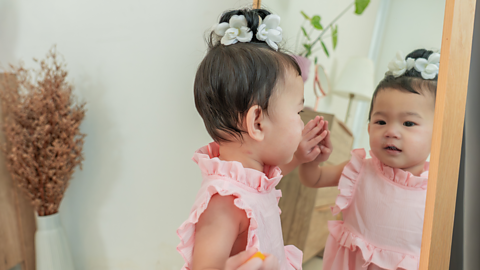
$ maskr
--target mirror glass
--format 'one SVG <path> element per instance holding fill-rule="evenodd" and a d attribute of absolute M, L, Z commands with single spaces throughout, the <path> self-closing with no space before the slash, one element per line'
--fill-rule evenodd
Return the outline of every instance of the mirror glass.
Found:
<path fill-rule="evenodd" d="M 402 51 L 405 55 L 416 49 L 422 48 L 440 52 L 445 4 L 445 0 L 381 0 L 371 1 L 361 15 L 355 14 L 354 1 L 303 0 L 263 0 L 261 5 L 280 16 L 284 35 L 284 48 L 291 53 L 304 55 L 310 49 L 311 53 L 307 58 L 312 62 L 308 78 L 305 82 L 305 105 L 319 112 L 333 116 L 339 127 L 343 125 L 346 129 L 342 130 L 330 125 L 334 150 L 326 164 L 338 163 L 349 158 L 349 153 L 352 148 L 365 148 L 368 158 L 370 147 L 368 130 L 368 112 L 370 105 L 370 99 L 376 86 L 384 77 L 388 64 L 395 56 L 398 51 Z M 324 249 L 329 231 L 327 225 L 328 220 L 342 219 L 331 215 L 330 207 L 334 206 L 339 191 L 336 187 L 313 190 L 292 184 L 299 178 L 296 170 L 284 178 L 279 186 L 282 190 L 283 197 L 280 201 L 285 244 L 294 244 L 304 251 L 304 263 L 315 264 Z M 335 94 L 338 82 L 350 59 L 357 57 L 370 59 L 373 64 L 373 70 L 371 87 L 361 90 L 369 99 L 365 100 L 355 98 L 351 99 Z M 318 99 L 321 94 L 318 87 L 314 87 L 317 81 L 327 90 L 325 97 Z M 312 48 L 304 47 L 320 36 L 323 43 L 319 42 Z M 315 72 L 315 65 L 321 67 Z M 353 137 L 353 143 L 348 139 Z M 294 197 L 296 202 L 292 203 Z"/>

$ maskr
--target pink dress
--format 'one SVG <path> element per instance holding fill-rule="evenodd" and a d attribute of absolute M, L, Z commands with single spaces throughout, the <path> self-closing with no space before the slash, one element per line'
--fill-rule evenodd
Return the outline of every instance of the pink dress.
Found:
<path fill-rule="evenodd" d="M 425 206 L 428 175 L 428 161 L 424 167 L 425 172 L 418 177 L 403 170 L 390 167 L 383 164 L 370 152 L 372 159 L 366 159 L 365 149 L 357 149 L 352 151 L 352 159 L 344 168 L 339 184 L 340 195 L 337 196 L 336 204 L 332 209 L 333 215 L 343 212 L 343 221 L 329 221 L 328 227 L 330 232 L 325 249 L 323 270 L 385 269 L 404 269 L 411 270 L 419 268 L 419 262 Z"/>
<path fill-rule="evenodd" d="M 294 246 L 284 246 L 280 218 L 280 210 L 278 206 L 278 201 L 281 196 L 281 191 L 274 188 L 282 178 L 281 171 L 278 167 L 264 166 L 265 173 L 252 169 L 244 168 L 240 162 L 232 161 L 223 161 L 219 159 L 219 147 L 217 143 L 212 143 L 198 150 L 194 155 L 193 160 L 199 165 L 203 179 L 202 183 L 189 217 L 180 227 L 177 231 L 181 241 L 177 248 L 185 260 L 182 270 L 190 270 L 193 253 L 195 234 L 195 226 L 201 214 L 205 211 L 212 196 L 218 193 L 223 196 L 233 195 L 237 198 L 233 202 L 238 208 L 243 209 L 250 220 L 248 231 L 248 240 L 246 248 L 256 247 L 263 253 L 271 254 L 277 257 L 282 270 L 297 270 L 302 269 L 302 252 Z"/>

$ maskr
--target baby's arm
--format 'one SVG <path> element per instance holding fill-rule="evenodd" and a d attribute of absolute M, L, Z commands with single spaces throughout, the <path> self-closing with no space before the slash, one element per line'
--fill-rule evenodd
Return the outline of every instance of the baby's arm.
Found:
<path fill-rule="evenodd" d="M 337 165 L 329 166 L 319 166 L 319 162 L 314 162 L 307 163 L 300 165 L 299 171 L 299 175 L 301 183 L 307 187 L 316 188 L 335 186 L 337 186 L 339 181 L 342 174 L 343 169 L 348 162 L 346 161 Z"/>
<path fill-rule="evenodd" d="M 239 234 L 248 229 L 249 221 L 244 210 L 240 209 L 234 205 L 234 196 L 221 196 L 217 194 L 212 197 L 207 208 L 200 217 L 195 229 L 195 244 L 193 252 L 192 265 L 192 270 L 205 270 L 224 269 L 226 261 L 230 256 L 233 246 Z"/>
<path fill-rule="evenodd" d="M 278 269 L 278 259 L 274 256 L 266 254 L 266 259 L 263 261 L 258 258 L 248 260 L 257 250 L 254 248 L 239 253 L 234 256 L 230 257 L 233 246 L 239 234 L 248 230 L 249 225 L 249 221 L 244 210 L 240 209 L 234 205 L 234 196 L 221 196 L 217 194 L 212 197 L 207 208 L 200 217 L 195 229 L 195 244 L 193 252 L 192 265 L 192 270 L 257 270 L 261 269 L 270 270 L 274 270 Z"/>

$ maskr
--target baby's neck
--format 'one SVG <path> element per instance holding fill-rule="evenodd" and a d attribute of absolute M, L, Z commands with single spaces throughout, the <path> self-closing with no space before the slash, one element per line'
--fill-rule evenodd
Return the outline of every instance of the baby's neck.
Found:
<path fill-rule="evenodd" d="M 420 164 L 418 164 L 405 168 L 399 168 L 401 169 L 408 172 L 412 173 L 415 176 L 420 176 L 425 170 L 425 164 L 426 160 Z"/>
<path fill-rule="evenodd" d="M 226 143 L 221 143 L 219 149 L 220 154 L 218 158 L 225 161 L 236 161 L 241 163 L 244 168 L 248 168 L 257 170 L 263 172 L 264 170 L 264 165 L 261 161 L 252 147 L 245 143 L 233 142 Z"/>

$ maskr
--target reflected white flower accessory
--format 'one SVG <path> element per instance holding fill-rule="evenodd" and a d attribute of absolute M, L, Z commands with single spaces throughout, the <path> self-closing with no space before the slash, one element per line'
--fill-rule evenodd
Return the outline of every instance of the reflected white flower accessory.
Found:
<path fill-rule="evenodd" d="M 428 60 L 424 58 L 417 58 L 416 60 L 410 57 L 405 60 L 405 57 L 402 52 L 398 51 L 394 59 L 392 59 L 388 65 L 389 73 L 395 77 L 399 77 L 403 75 L 407 71 L 413 68 L 419 72 L 420 72 L 423 79 L 434 79 L 439 71 L 440 53 L 433 53 L 429 56 Z"/>
<path fill-rule="evenodd" d="M 250 42 L 253 36 L 253 34 L 248 26 L 247 28 L 247 23 L 246 18 L 242 15 L 234 15 L 230 18 L 229 23 L 224 22 L 216 25 L 214 31 L 217 35 L 222 37 L 221 44 L 225 45 L 229 45 L 237 43 L 238 41 L 243 42 Z"/>
<path fill-rule="evenodd" d="M 419 72 L 421 72 L 422 77 L 425 79 L 434 79 L 436 75 L 437 75 L 439 71 L 439 67 L 440 55 L 439 53 L 433 53 L 429 56 L 428 60 L 424 58 L 420 58 L 416 59 L 415 64 L 415 69 Z"/>
<path fill-rule="evenodd" d="M 278 50 L 278 43 L 282 41 L 282 29 L 283 28 L 279 27 L 280 21 L 280 16 L 273 14 L 269 14 L 271 15 L 266 16 L 262 23 L 258 28 L 256 36 L 258 40 L 265 41 L 269 46 L 275 50 Z"/>

